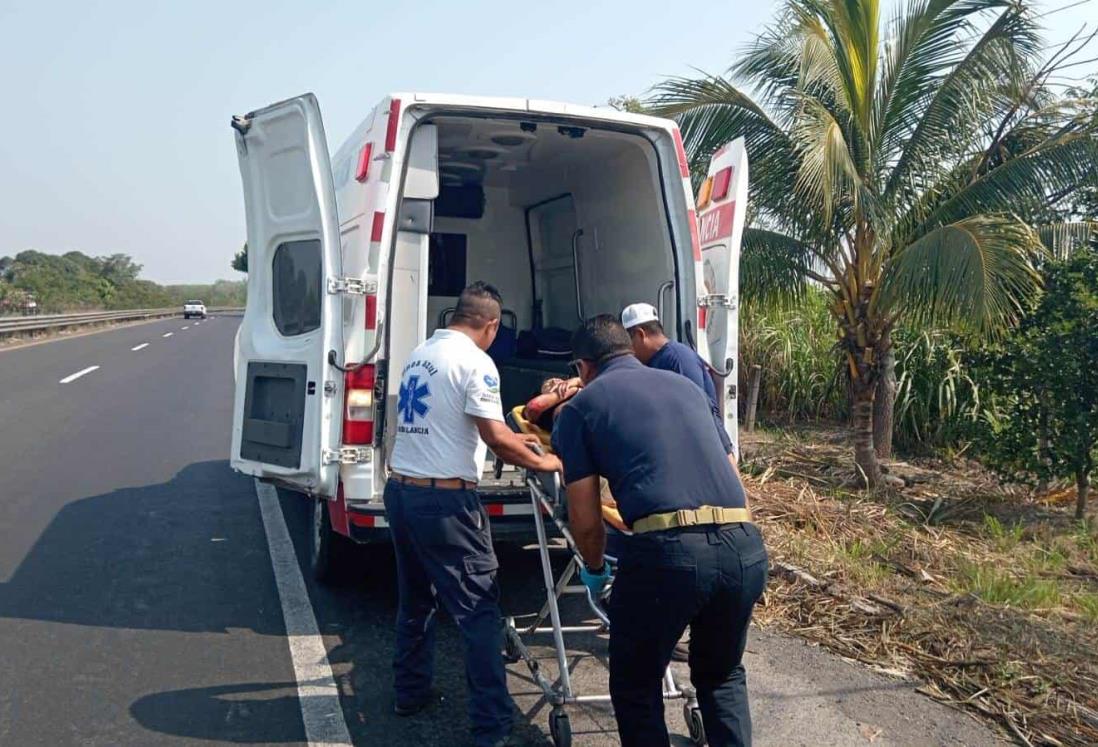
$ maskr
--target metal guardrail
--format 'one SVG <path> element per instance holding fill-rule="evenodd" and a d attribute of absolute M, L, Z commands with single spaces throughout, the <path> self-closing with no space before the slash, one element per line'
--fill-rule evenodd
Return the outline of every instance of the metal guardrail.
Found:
<path fill-rule="evenodd" d="M 169 309 L 146 309 L 115 311 L 100 311 L 63 314 L 10 317 L 0 317 L 0 336 L 28 332 L 35 332 L 111 322 L 118 322 L 176 317 L 182 315 L 181 307 L 173 307 Z M 212 307 L 207 309 L 207 314 L 243 312 L 243 307 Z"/>

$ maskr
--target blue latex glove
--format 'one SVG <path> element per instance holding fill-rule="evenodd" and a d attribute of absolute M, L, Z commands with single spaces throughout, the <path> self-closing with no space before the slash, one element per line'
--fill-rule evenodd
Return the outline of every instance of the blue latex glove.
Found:
<path fill-rule="evenodd" d="M 581 582 L 585 585 L 590 592 L 593 598 L 598 599 L 611 577 L 609 565 L 604 561 L 602 570 L 598 573 L 594 573 L 588 570 L 585 565 L 581 565 L 579 574 Z"/>

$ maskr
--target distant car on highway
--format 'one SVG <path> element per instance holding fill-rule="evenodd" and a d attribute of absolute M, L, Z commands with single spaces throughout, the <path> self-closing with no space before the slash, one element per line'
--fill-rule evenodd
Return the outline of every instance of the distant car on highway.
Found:
<path fill-rule="evenodd" d="M 199 300 L 189 300 L 184 303 L 183 310 L 183 316 L 185 320 L 193 317 L 204 319 L 208 316 L 205 304 Z"/>

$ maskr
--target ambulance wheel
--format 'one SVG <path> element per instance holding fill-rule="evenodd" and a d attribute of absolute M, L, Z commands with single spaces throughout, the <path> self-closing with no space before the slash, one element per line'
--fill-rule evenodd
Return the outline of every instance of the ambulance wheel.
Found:
<path fill-rule="evenodd" d="M 563 710 L 555 709 L 550 713 L 549 720 L 549 727 L 552 740 L 555 747 L 571 747 L 572 741 L 572 735 L 569 717 Z"/>
<path fill-rule="evenodd" d="M 350 553 L 350 540 L 335 532 L 331 524 L 327 499 L 312 499 L 313 506 L 309 529 L 309 553 L 310 569 L 315 580 L 326 585 L 338 583 L 344 579 L 347 568 L 347 560 Z"/>
<path fill-rule="evenodd" d="M 683 713 L 692 743 L 701 747 L 707 744 L 704 726 L 700 709 L 697 704 L 689 702 L 683 706 Z"/>

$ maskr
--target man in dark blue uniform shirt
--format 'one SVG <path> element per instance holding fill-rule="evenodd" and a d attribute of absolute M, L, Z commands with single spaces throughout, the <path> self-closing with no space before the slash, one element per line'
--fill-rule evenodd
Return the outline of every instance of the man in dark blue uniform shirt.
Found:
<path fill-rule="evenodd" d="M 622 311 L 622 323 L 630 337 L 634 353 L 641 363 L 653 368 L 675 372 L 695 383 L 706 395 L 725 453 L 735 459 L 733 446 L 724 426 L 724 421 L 717 398 L 716 387 L 705 362 L 693 349 L 680 342 L 669 340 L 658 317 L 656 308 L 646 303 L 633 303 Z"/>
<path fill-rule="evenodd" d="M 586 321 L 571 341 L 585 389 L 562 406 L 553 430 L 553 448 L 563 461 L 571 529 L 585 564 L 580 577 L 592 592 L 599 593 L 610 575 L 604 561 L 605 529 L 601 516 L 599 480 L 606 477 L 622 515 L 634 532 L 622 553 L 610 600 L 610 690 L 623 746 L 669 745 L 663 714 L 662 679 L 674 646 L 688 625 L 691 629 L 690 669 L 711 747 L 751 744 L 751 726 L 742 656 L 753 607 L 765 587 L 768 559 L 759 531 L 750 521 L 744 490 L 715 431 L 709 407 L 703 392 L 680 375 L 644 367 L 633 354 L 628 334 L 616 317 L 605 315 Z"/>
<path fill-rule="evenodd" d="M 724 419 L 717 400 L 717 390 L 706 363 L 695 350 L 680 342 L 669 340 L 658 317 L 657 309 L 649 303 L 633 303 L 622 311 L 622 323 L 630 336 L 634 353 L 640 361 L 649 367 L 678 373 L 696 384 L 706 395 L 719 437 L 733 467 L 739 477 L 734 448 L 724 425 Z M 679 661 L 688 661 L 689 640 L 688 635 L 676 645 L 672 657 Z"/>

